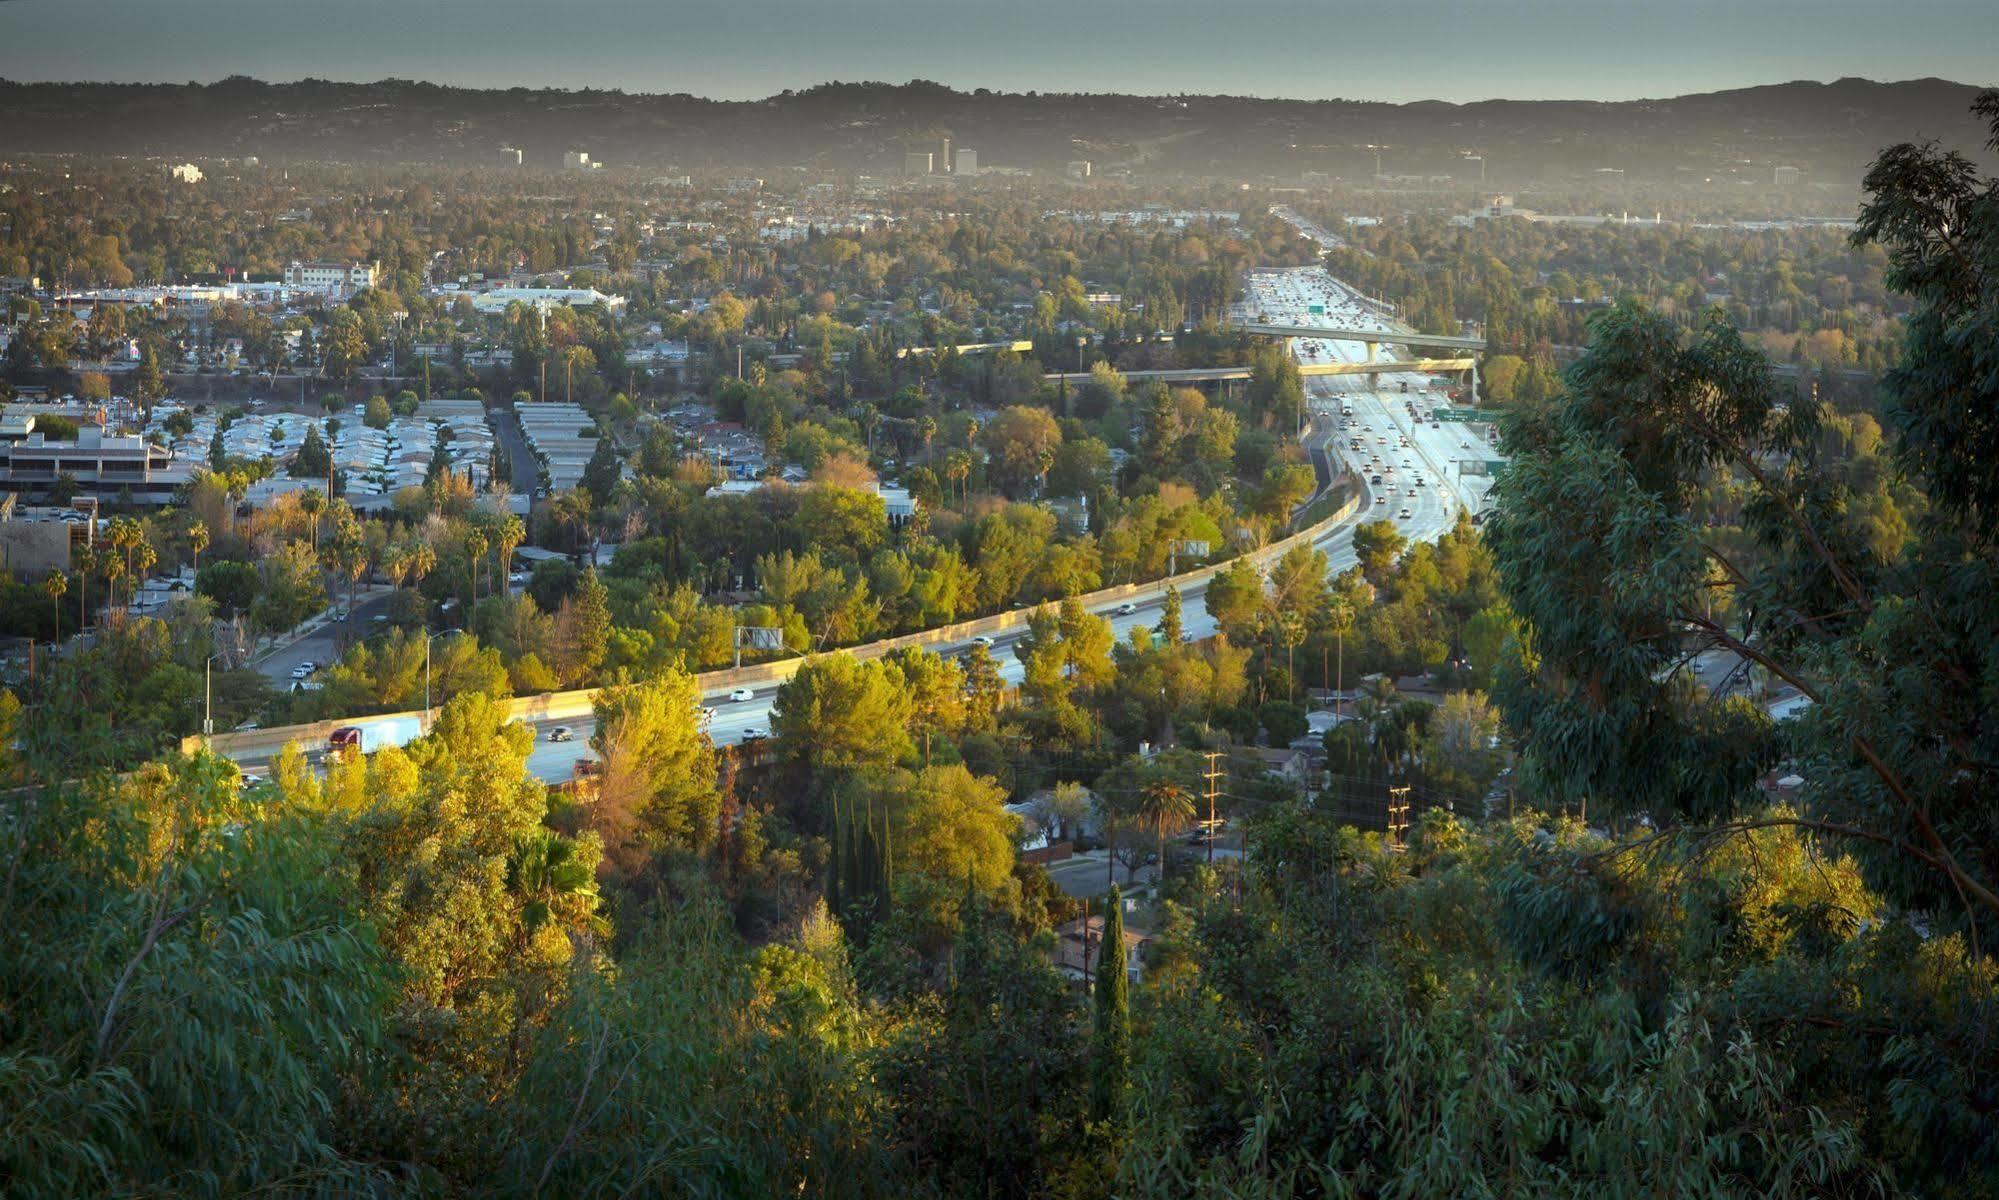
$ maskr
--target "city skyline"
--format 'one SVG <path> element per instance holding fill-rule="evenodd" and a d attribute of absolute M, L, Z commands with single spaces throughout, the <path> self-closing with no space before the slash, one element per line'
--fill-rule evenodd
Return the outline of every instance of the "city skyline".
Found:
<path fill-rule="evenodd" d="M 0 3 L 0 78 L 17 81 L 188 82 L 244 75 L 270 80 L 407 78 L 463 87 L 596 88 L 745 100 L 841 81 L 930 79 L 962 90 L 1218 94 L 1305 99 L 1432 100 L 1644 99 L 1802 79 L 1939 77 L 1984 84 L 1999 53 L 1999 9 L 1957 0 L 1904 5 L 1893 26 L 1853 36 L 1877 10 L 1856 0 L 1760 4 L 1754 12 L 1708 0 L 1673 7 L 1553 0 L 1505 11 L 1448 0 L 1419 0 L 1399 8 L 1277 0 L 1244 21 L 1220 23 L 1188 0 L 1136 5 L 1117 0 L 1081 5 L 1029 0 L 1006 9 L 937 13 L 910 0 L 867 0 L 847 11 L 783 0 L 748 9 L 669 12 L 646 0 L 587 0 L 563 10 L 577 37 L 552 39 L 546 12 L 521 0 L 438 0 L 420 5 L 354 0 L 337 30 L 300 13 L 234 0 L 188 0 L 169 6 L 126 0 L 63 7 L 41 0 Z M 1344 54 L 1347 43 L 1397 46 L 1386 54 Z M 1434 31 L 1435 50 L 1417 47 L 1411 31 Z M 1648 49 L 1642 63 L 1619 51 L 1636 44 Z"/>

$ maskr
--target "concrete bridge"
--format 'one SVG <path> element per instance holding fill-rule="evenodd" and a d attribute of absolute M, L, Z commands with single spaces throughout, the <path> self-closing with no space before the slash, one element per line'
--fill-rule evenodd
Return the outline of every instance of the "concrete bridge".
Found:
<path fill-rule="evenodd" d="M 1360 363 L 1298 363 L 1300 376 L 1365 375 L 1412 372 L 1421 373 L 1442 373 L 1472 370 L 1476 364 L 1472 357 L 1427 359 L 1377 360 Z M 1244 380 L 1250 378 L 1251 370 L 1248 366 L 1226 367 L 1133 370 L 1118 373 L 1128 381 L 1157 380 L 1170 383 Z M 1089 373 L 1047 373 L 1043 377 L 1046 382 L 1080 385 L 1089 381 Z"/>
<path fill-rule="evenodd" d="M 1370 362 L 1374 359 L 1377 346 L 1384 344 L 1405 347 L 1414 350 L 1447 350 L 1483 354 L 1488 347 L 1484 338 L 1351 329 L 1327 326 L 1282 325 L 1256 322 L 1245 322 L 1234 327 L 1253 334 L 1276 337 L 1359 342 L 1367 345 Z"/>

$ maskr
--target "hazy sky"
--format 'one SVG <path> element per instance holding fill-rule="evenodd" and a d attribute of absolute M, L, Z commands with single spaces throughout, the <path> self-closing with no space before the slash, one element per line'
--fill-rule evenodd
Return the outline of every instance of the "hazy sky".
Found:
<path fill-rule="evenodd" d="M 210 81 L 236 73 L 270 80 L 415 78 L 468 86 L 595 87 L 747 98 L 830 80 L 929 78 L 963 88 L 1062 91 L 1194 92 L 1381 100 L 1656 96 L 1794 79 L 1945 77 L 1968 83 L 1999 83 L 1999 0 L 1267 0 L 1249 5 L 1202 0 L 205 0 L 0 0 L 0 76 L 12 80 Z"/>

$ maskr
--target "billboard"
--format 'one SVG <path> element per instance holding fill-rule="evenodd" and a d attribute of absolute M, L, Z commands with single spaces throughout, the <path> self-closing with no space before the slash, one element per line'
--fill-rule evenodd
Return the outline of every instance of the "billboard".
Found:
<path fill-rule="evenodd" d="M 739 646 L 750 649 L 759 650 L 779 651 L 784 649 L 783 631 L 776 627 L 738 627 L 737 633 Z"/>

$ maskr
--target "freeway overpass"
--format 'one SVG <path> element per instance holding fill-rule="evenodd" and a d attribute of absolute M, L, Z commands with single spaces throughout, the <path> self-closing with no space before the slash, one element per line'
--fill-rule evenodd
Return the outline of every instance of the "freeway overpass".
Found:
<path fill-rule="evenodd" d="M 1369 375 L 1416 372 L 1441 373 L 1472 370 L 1476 359 L 1465 358 L 1381 360 L 1358 363 L 1334 362 L 1300 363 L 1298 368 L 1300 376 Z M 1230 367 L 1159 369 L 1120 371 L 1120 375 L 1128 381 L 1158 380 L 1166 383 L 1242 380 L 1250 378 L 1251 370 L 1248 366 Z M 1092 378 L 1088 373 L 1065 372 L 1044 374 L 1044 382 L 1082 385 Z"/>
<path fill-rule="evenodd" d="M 1447 350 L 1483 354 L 1487 347 L 1485 339 L 1457 336 L 1431 335 L 1380 330 L 1366 330 L 1327 326 L 1274 324 L 1258 322 L 1245 322 L 1234 327 L 1252 334 L 1277 337 L 1365 343 L 1371 361 L 1378 345 L 1385 344 L 1421 350 Z"/>
<path fill-rule="evenodd" d="M 950 348 L 960 355 L 970 355 L 1005 352 L 1025 353 L 1034 349 L 1034 342 L 1025 340 L 957 344 Z M 895 355 L 899 359 L 914 357 L 929 357 L 941 353 L 941 347 L 915 346 L 898 348 Z"/>

